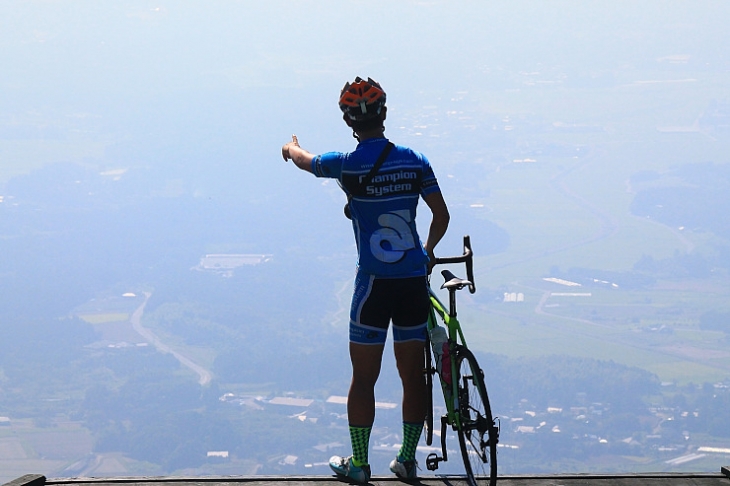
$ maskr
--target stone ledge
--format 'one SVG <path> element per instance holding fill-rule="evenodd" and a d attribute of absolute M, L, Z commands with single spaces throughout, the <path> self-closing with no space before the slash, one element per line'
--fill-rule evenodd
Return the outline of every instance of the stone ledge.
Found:
<path fill-rule="evenodd" d="M 37 474 L 26 474 L 26 475 L 6 483 L 2 486 L 44 486 L 47 478 L 43 475 Z"/>

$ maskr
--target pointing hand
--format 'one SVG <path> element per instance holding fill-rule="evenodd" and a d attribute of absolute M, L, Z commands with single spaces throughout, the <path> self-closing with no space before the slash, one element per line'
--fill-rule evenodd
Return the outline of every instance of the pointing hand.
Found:
<path fill-rule="evenodd" d="M 289 150 L 291 146 L 294 146 L 299 147 L 298 139 L 296 135 L 292 135 L 292 141 L 287 143 L 283 145 L 282 150 L 282 156 L 285 161 L 287 161 L 292 158 L 291 157 Z"/>

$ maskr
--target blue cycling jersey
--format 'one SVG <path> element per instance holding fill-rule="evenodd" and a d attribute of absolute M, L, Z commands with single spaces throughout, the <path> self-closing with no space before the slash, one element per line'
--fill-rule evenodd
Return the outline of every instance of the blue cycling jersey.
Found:
<path fill-rule="evenodd" d="M 348 196 L 352 196 L 350 208 L 357 247 L 359 271 L 378 276 L 393 278 L 419 276 L 425 275 L 428 258 L 418 235 L 415 221 L 418 198 L 440 190 L 434 173 L 426 157 L 418 152 L 405 147 L 396 145 L 368 185 L 362 183 L 388 141 L 383 137 L 360 142 L 354 151 L 349 153 L 331 152 L 316 156 L 312 162 L 312 171 L 318 177 L 335 178 Z"/>

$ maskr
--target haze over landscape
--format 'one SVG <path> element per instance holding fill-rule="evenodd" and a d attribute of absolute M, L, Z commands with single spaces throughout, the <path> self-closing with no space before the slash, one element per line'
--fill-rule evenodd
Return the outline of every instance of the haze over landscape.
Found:
<path fill-rule="evenodd" d="M 477 294 L 460 294 L 460 314 L 469 344 L 483 368 L 493 410 L 500 418 L 499 473 L 716 471 L 730 459 L 730 197 L 730 32 L 730 4 L 724 1 L 441 1 L 93 1 L 7 0 L 0 7 L 0 482 L 33 472 L 53 477 L 98 476 L 294 474 L 329 475 L 328 456 L 349 452 L 344 396 L 348 388 L 347 317 L 356 254 L 350 225 L 341 213 L 345 198 L 335 183 L 311 177 L 281 160 L 280 148 L 295 132 L 304 148 L 316 153 L 355 147 L 335 102 L 343 83 L 358 76 L 377 79 L 388 93 L 387 136 L 429 156 L 453 218 L 437 255 L 460 254 L 463 234 L 472 235 Z M 384 474 L 400 442 L 400 388 L 390 352 L 381 376 L 371 458 L 374 474 Z M 438 473 L 461 473 L 458 451 Z"/>

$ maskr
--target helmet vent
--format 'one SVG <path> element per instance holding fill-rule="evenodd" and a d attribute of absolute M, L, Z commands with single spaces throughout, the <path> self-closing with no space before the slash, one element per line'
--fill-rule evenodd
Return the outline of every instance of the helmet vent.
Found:
<path fill-rule="evenodd" d="M 354 83 L 346 83 L 341 92 L 339 104 L 341 110 L 350 120 L 364 120 L 379 115 L 386 102 L 386 96 L 380 85 L 369 77 L 366 81 L 357 76 Z"/>

